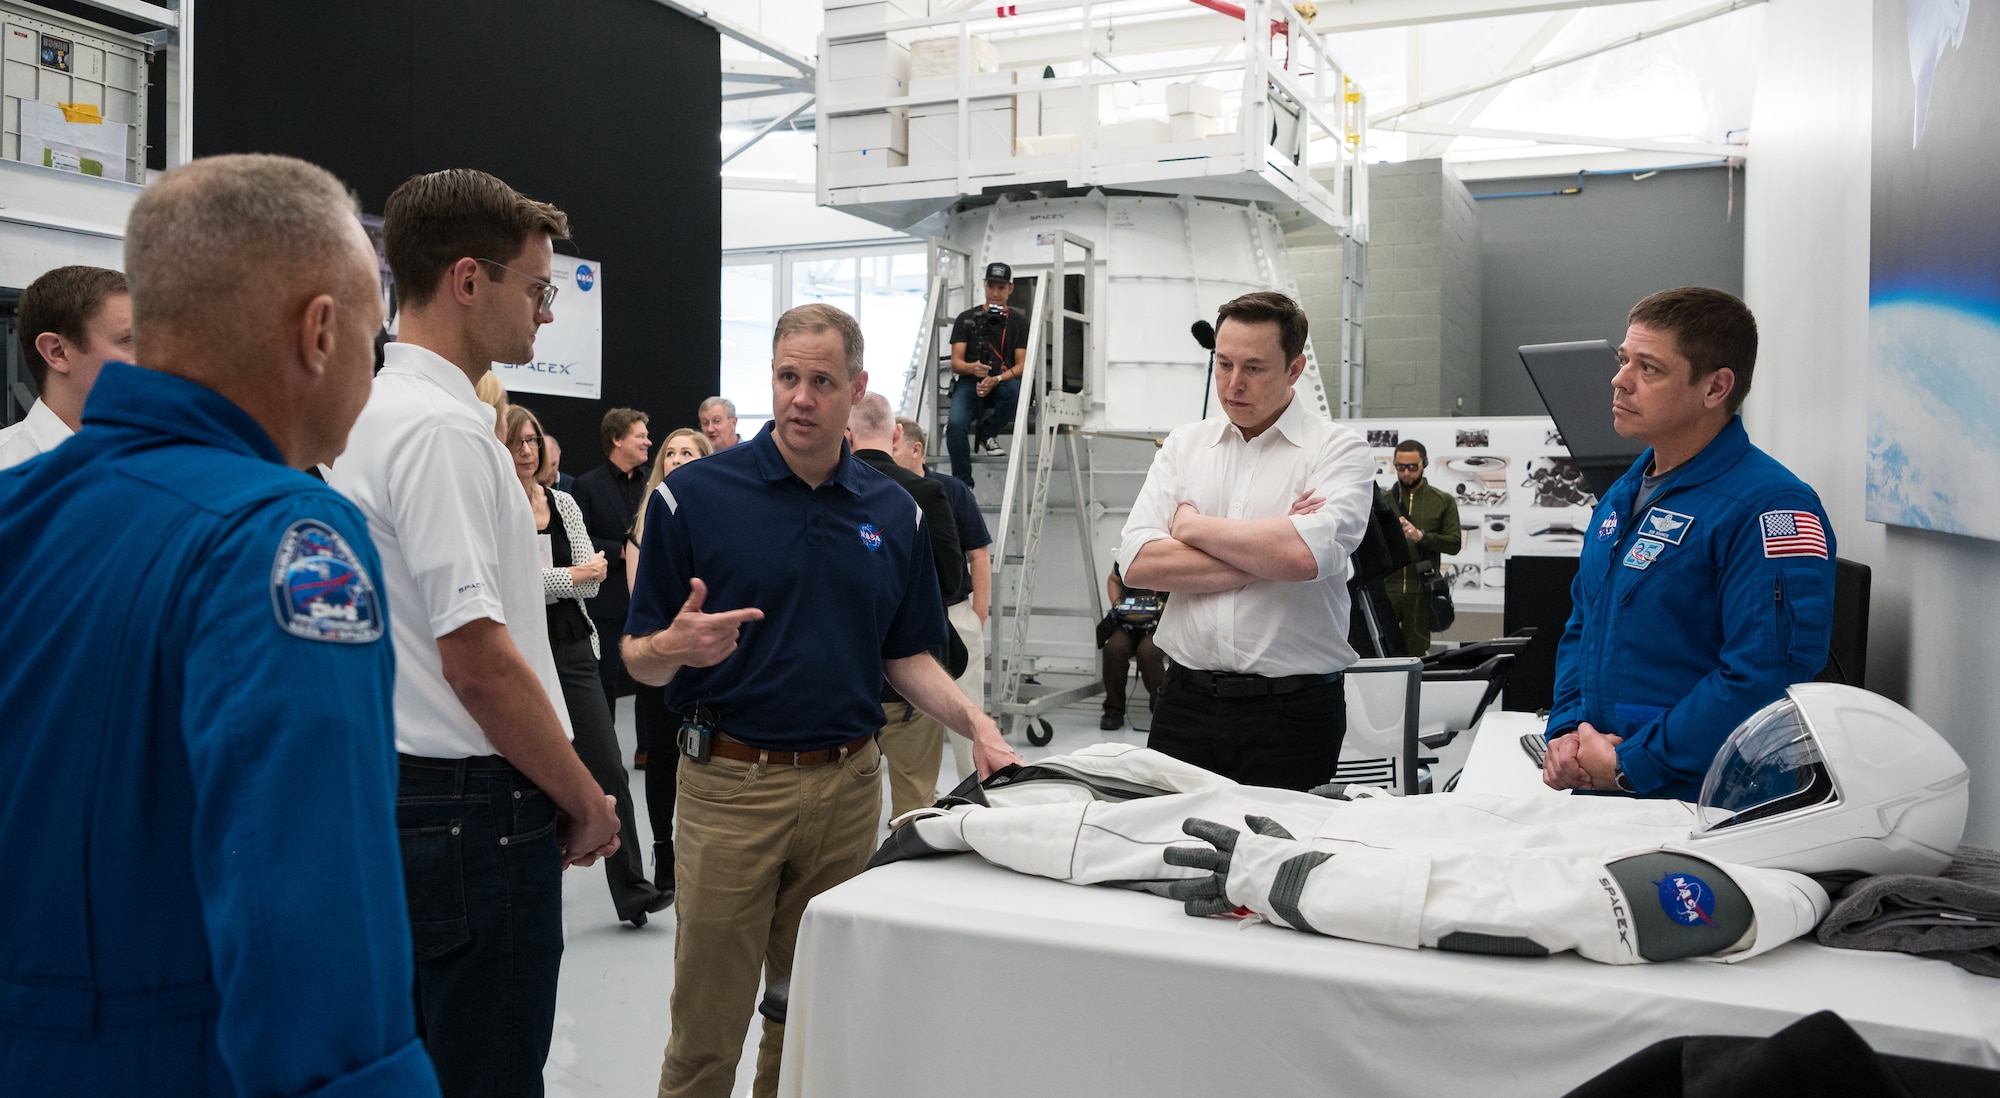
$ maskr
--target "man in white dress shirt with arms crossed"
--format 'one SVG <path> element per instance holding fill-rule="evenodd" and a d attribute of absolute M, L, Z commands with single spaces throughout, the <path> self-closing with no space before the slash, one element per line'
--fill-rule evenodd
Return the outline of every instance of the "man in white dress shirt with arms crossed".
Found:
<path fill-rule="evenodd" d="M 1149 747 L 1247 784 L 1308 789 L 1331 778 L 1346 727 L 1343 671 L 1358 658 L 1348 643 L 1348 557 L 1366 530 L 1374 489 L 1372 460 L 1362 437 L 1305 408 L 1293 390 L 1306 365 L 1307 318 L 1292 299 L 1273 291 L 1234 298 L 1218 311 L 1214 381 L 1224 414 L 1178 428 L 1165 441 L 1134 504 L 1117 556 L 1127 584 L 1174 592 L 1154 638 L 1172 661 L 1154 711 Z"/>

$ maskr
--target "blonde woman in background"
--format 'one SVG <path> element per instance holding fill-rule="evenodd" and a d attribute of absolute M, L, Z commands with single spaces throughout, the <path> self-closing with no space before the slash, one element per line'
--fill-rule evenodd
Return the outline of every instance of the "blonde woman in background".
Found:
<path fill-rule="evenodd" d="M 595 595 L 608 570 L 603 552 L 593 549 L 580 509 L 569 494 L 539 483 L 550 461 L 539 421 L 526 407 L 509 404 L 501 411 L 502 437 L 531 507 L 538 536 L 545 543 L 543 575 L 550 645 L 574 733 L 573 747 L 604 793 L 614 798 L 622 835 L 630 838 L 603 862 L 617 918 L 639 928 L 672 901 L 646 878 L 627 776 L 621 760 L 612 714 L 598 675 L 599 639 L 583 600 Z"/>
<path fill-rule="evenodd" d="M 506 388 L 490 370 L 481 376 L 475 387 L 475 393 L 478 399 L 495 409 L 495 435 L 505 445 L 508 440 L 508 413 L 512 406 Z"/>
<path fill-rule="evenodd" d="M 674 887 L 672 835 L 679 753 L 674 738 L 680 721 L 665 705 L 664 688 L 640 685 L 635 693 L 635 718 L 639 751 L 635 766 L 644 770 L 649 816 L 655 838 L 655 884 L 669 895 Z M 623 551 L 628 585 L 637 571 L 639 542 L 642 537 L 648 502 L 667 475 L 680 466 L 713 453 L 708 439 L 698 430 L 683 427 L 670 433 L 658 448 L 642 503 Z M 649 751 L 656 741 L 660 750 Z"/>

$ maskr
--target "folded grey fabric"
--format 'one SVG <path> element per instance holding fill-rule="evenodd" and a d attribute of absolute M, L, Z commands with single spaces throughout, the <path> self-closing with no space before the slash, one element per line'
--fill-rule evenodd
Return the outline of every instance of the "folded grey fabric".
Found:
<path fill-rule="evenodd" d="M 1845 887 L 1815 935 L 1822 944 L 1837 948 L 1905 952 L 1943 960 L 1980 975 L 2000 977 L 2000 852 L 1963 845 L 1940 876 L 1890 875 L 1865 878 Z"/>

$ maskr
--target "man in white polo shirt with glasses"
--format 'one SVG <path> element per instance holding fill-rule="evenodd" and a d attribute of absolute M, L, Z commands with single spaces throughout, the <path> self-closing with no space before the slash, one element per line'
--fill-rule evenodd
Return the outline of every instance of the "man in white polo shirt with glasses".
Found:
<path fill-rule="evenodd" d="M 398 817 L 415 956 L 417 1025 L 446 1095 L 538 1094 L 553 1026 L 561 943 L 561 871 L 615 851 L 618 825 L 611 803 L 575 753 L 548 636 L 533 516 L 474 384 L 496 362 L 529 362 L 538 328 L 553 318 L 552 239 L 569 237 L 566 215 L 482 172 L 458 169 L 412 177 L 391 194 L 385 208 L 385 249 L 402 303 L 398 341 L 389 344 L 373 392 L 327 480 L 362 509 L 379 550 L 396 656 L 394 715 L 401 762 Z"/>

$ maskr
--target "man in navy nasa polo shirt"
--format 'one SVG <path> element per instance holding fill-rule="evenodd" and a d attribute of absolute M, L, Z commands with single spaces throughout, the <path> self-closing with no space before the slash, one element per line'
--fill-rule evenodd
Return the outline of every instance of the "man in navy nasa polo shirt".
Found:
<path fill-rule="evenodd" d="M 648 500 L 640 562 L 623 644 L 625 664 L 639 682 L 667 686 L 667 703 L 684 717 L 676 823 L 677 929 L 671 1029 L 659 1092 L 663 1096 L 729 1095 L 761 974 L 771 984 L 788 978 L 800 919 L 807 901 L 862 870 L 874 846 L 881 803 L 880 688 L 884 679 L 916 707 L 972 741 L 980 775 L 1019 761 L 993 722 L 965 698 L 928 650 L 945 644 L 947 624 L 922 516 L 908 491 L 853 457 L 842 440 L 851 408 L 866 392 L 862 334 L 851 315 L 816 303 L 790 310 L 779 319 L 773 339 L 773 422 L 749 442 L 673 471 Z M 784 1028 L 765 1022 L 754 1094 L 774 1094 Z"/>

